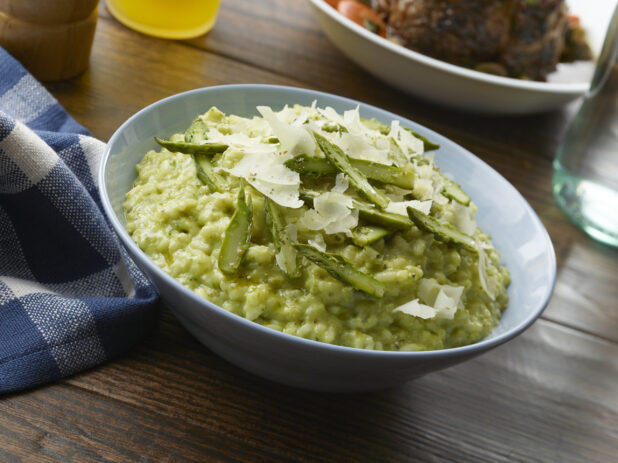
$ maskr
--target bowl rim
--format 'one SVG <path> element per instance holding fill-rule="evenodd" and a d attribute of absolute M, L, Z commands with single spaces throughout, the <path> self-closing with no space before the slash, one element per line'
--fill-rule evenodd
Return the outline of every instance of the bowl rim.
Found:
<path fill-rule="evenodd" d="M 536 92 L 559 94 L 582 95 L 590 89 L 590 82 L 575 82 L 571 83 L 561 82 L 550 82 L 530 81 L 508 77 L 496 76 L 446 62 L 420 53 L 394 43 L 369 31 L 341 14 L 323 0 L 309 0 L 313 6 L 357 35 L 402 57 L 432 68 L 470 80 L 474 80 L 504 88 L 517 89 Z"/>
<path fill-rule="evenodd" d="M 261 84 L 228 84 L 194 89 L 172 95 L 152 103 L 135 113 L 118 128 L 106 144 L 99 164 L 98 181 L 98 189 L 103 209 L 115 232 L 125 246 L 131 250 L 130 254 L 141 256 L 143 263 L 154 273 L 197 303 L 217 312 L 225 318 L 234 323 L 240 323 L 247 328 L 256 330 L 267 336 L 273 336 L 283 342 L 298 343 L 309 349 L 323 349 L 334 354 L 358 356 L 358 355 L 394 357 L 414 357 L 427 359 L 475 355 L 500 345 L 520 334 L 533 324 L 546 308 L 553 293 L 556 281 L 556 258 L 552 242 L 546 229 L 536 213 L 518 190 L 499 173 L 483 160 L 450 139 L 420 124 L 386 110 L 357 100 L 319 91 L 288 86 Z M 294 92 L 310 96 L 331 98 L 345 104 L 363 107 L 384 112 L 421 128 L 425 135 L 431 136 L 436 135 L 454 144 L 461 150 L 461 154 L 481 164 L 503 180 L 507 186 L 519 197 L 532 220 L 541 231 L 549 260 L 549 281 L 548 290 L 538 307 L 529 313 L 525 319 L 517 325 L 490 339 L 486 337 L 474 343 L 463 346 L 436 350 L 418 351 L 390 351 L 365 349 L 336 345 L 304 338 L 275 330 L 264 326 L 228 311 L 195 293 L 168 274 L 137 246 L 117 217 L 111 204 L 105 182 L 105 169 L 111 154 L 111 148 L 124 130 L 143 115 L 173 100 L 188 98 L 196 94 L 223 91 L 261 91 L 261 90 Z"/>

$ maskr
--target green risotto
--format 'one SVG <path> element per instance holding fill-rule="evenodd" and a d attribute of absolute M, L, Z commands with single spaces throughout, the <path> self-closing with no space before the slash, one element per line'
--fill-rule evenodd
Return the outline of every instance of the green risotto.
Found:
<path fill-rule="evenodd" d="M 162 149 L 147 152 L 137 167 L 137 178 L 124 203 L 128 231 L 141 249 L 162 269 L 197 294 L 231 312 L 272 329 L 321 342 L 366 349 L 410 351 L 441 349 L 475 343 L 490 333 L 506 307 L 509 276 L 489 238 L 475 223 L 476 206 L 457 183 L 443 175 L 433 162 L 434 144 L 393 120 L 390 125 L 361 118 L 357 109 L 340 114 L 332 109 L 314 106 L 295 106 L 276 111 L 264 106 L 257 107 L 260 116 L 248 118 L 224 114 L 214 107 L 196 118 L 186 132 L 158 141 Z"/>

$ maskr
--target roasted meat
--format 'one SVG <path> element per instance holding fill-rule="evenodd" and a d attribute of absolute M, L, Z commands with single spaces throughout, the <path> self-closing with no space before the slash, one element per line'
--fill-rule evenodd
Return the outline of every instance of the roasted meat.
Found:
<path fill-rule="evenodd" d="M 566 6 L 563 0 L 373 0 L 373 7 L 387 21 L 388 35 L 409 48 L 439 59 L 463 66 L 488 70 L 509 76 L 541 80 L 554 69 L 563 50 L 568 23 Z"/>

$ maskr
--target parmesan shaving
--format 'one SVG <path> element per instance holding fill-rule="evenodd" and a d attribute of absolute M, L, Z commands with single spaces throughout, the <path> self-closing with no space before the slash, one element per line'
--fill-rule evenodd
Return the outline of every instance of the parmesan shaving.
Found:
<path fill-rule="evenodd" d="M 474 236 L 476 231 L 477 226 L 475 221 L 473 217 L 473 212 L 471 208 L 458 203 L 454 200 L 452 205 L 453 209 L 454 226 L 461 231 L 467 235 Z"/>
<path fill-rule="evenodd" d="M 333 187 L 331 191 L 338 193 L 343 193 L 347 190 L 349 186 L 349 182 L 347 178 L 344 173 L 339 173 L 336 177 L 336 183 L 334 187 Z"/>
<path fill-rule="evenodd" d="M 310 209 L 306 211 L 300 222 L 305 227 L 310 230 L 324 230 L 327 234 L 344 233 L 351 237 L 351 229 L 357 226 L 358 222 L 358 210 L 353 209 L 353 202 L 352 198 L 343 194 L 335 192 L 326 192 L 314 199 L 314 209 Z"/>
<path fill-rule="evenodd" d="M 487 274 L 487 260 L 489 259 L 481 245 L 480 241 L 477 237 L 477 244 L 479 260 L 478 269 L 479 279 L 481 286 L 483 290 L 493 302 L 496 298 L 496 293 L 497 289 L 495 280 Z"/>
<path fill-rule="evenodd" d="M 418 296 L 423 303 L 416 299 L 394 309 L 394 311 L 398 311 L 421 318 L 426 319 L 438 317 L 439 318 L 453 319 L 454 316 L 460 305 L 461 298 L 464 288 L 463 286 L 440 285 L 436 280 L 422 278 L 419 284 Z"/>
<path fill-rule="evenodd" d="M 257 190 L 280 205 L 292 208 L 300 208 L 304 203 L 299 198 L 300 179 L 299 174 L 286 167 L 281 161 L 281 158 L 265 151 L 247 152 L 234 167 L 228 170 L 230 174 L 236 177 L 243 178 Z"/>
<path fill-rule="evenodd" d="M 420 303 L 418 298 L 401 305 L 394 309 L 393 312 L 401 312 L 405 314 L 417 317 L 424 319 L 428 319 L 436 317 L 437 311 L 433 307 Z"/>
<path fill-rule="evenodd" d="M 317 147 L 315 141 L 309 132 L 304 127 L 298 127 L 287 124 L 280 120 L 270 107 L 264 106 L 258 106 L 257 108 L 260 113 L 269 124 L 273 132 L 278 138 L 280 142 L 281 150 L 286 154 L 291 156 L 303 153 L 312 155 Z"/>
<path fill-rule="evenodd" d="M 407 211 L 407 207 L 411 207 L 420 211 L 425 214 L 429 214 L 432 204 L 432 200 L 421 201 L 415 200 L 410 200 L 408 201 L 401 201 L 399 202 L 391 201 L 388 205 L 385 210 L 389 212 L 405 216 L 408 217 Z"/>
<path fill-rule="evenodd" d="M 314 247 L 322 252 L 326 252 L 326 244 L 322 234 L 318 233 L 319 234 L 316 234 L 313 240 L 309 239 L 308 244 Z"/>

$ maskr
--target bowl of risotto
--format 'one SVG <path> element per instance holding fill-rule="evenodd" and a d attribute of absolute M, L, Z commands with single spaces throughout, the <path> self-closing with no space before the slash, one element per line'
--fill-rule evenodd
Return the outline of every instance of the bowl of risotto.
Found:
<path fill-rule="evenodd" d="M 540 315 L 551 294 L 555 277 L 555 258 L 548 234 L 529 205 L 508 182 L 482 161 L 453 142 L 413 122 L 363 103 L 319 92 L 279 86 L 235 85 L 199 89 L 166 98 L 140 111 L 119 128 L 107 144 L 98 179 L 103 205 L 112 225 L 135 262 L 155 284 L 164 301 L 187 330 L 210 349 L 231 362 L 262 377 L 298 387 L 329 391 L 356 391 L 392 387 L 419 376 L 464 361 L 505 342 L 522 332 Z"/>

